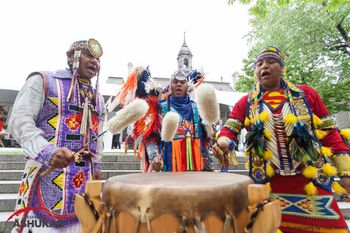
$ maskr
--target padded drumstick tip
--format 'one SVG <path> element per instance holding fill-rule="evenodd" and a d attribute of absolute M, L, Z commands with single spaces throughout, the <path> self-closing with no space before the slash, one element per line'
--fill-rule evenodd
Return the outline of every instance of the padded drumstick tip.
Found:
<path fill-rule="evenodd" d="M 201 85 L 195 89 L 195 99 L 198 106 L 198 108 L 199 114 L 202 119 L 203 124 L 208 125 L 216 123 L 219 119 L 220 114 L 219 110 L 219 106 L 216 95 L 215 90 L 213 86 L 209 84 L 203 84 Z"/>
<path fill-rule="evenodd" d="M 129 104 L 124 108 L 117 112 L 115 116 L 110 119 L 107 123 L 107 127 L 110 132 L 114 134 L 115 134 L 121 131 L 129 125 L 132 124 L 143 117 L 147 112 L 149 108 L 149 106 L 146 101 L 141 99 L 138 99 Z"/>
<path fill-rule="evenodd" d="M 162 121 L 162 127 L 161 134 L 162 140 L 166 141 L 167 142 L 172 141 L 176 133 L 178 127 L 179 121 L 179 114 L 175 112 L 168 112 L 164 117 Z"/>

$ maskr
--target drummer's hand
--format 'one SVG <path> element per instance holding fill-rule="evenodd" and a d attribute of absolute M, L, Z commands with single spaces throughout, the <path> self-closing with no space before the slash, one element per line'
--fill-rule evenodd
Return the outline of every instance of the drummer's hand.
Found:
<path fill-rule="evenodd" d="M 154 157 L 151 163 L 151 165 L 154 171 L 155 170 L 157 172 L 161 171 L 163 168 L 164 163 L 163 162 L 162 158 L 159 154 L 158 156 Z"/>
<path fill-rule="evenodd" d="M 93 157 L 93 156 L 89 150 L 85 149 L 86 150 L 83 150 L 80 154 L 85 157 L 89 157 L 87 156 L 92 157 Z"/>
<path fill-rule="evenodd" d="M 348 193 L 348 194 L 344 199 L 345 202 L 350 202 L 350 178 L 348 177 L 342 177 L 341 179 L 340 177 L 340 182 L 344 188 L 345 188 Z"/>
<path fill-rule="evenodd" d="M 102 173 L 100 172 L 94 172 L 93 176 L 93 180 L 100 180 L 102 176 Z"/>
<path fill-rule="evenodd" d="M 228 151 L 228 145 L 231 140 L 231 139 L 225 136 L 222 136 L 218 138 L 217 143 L 219 148 L 225 153 L 229 152 Z"/>
<path fill-rule="evenodd" d="M 224 158 L 224 153 L 220 148 L 217 143 L 216 143 L 212 145 L 212 150 L 213 154 L 217 159 L 222 160 L 220 159 Z"/>
<path fill-rule="evenodd" d="M 228 152 L 228 142 L 231 140 L 227 137 L 223 136 L 218 138 L 217 143 L 215 143 L 212 147 L 214 156 L 219 159 L 221 159 L 225 156 L 223 155 Z"/>
<path fill-rule="evenodd" d="M 52 156 L 49 163 L 50 165 L 51 166 L 55 168 L 63 168 L 68 166 L 74 159 L 73 152 L 66 148 L 62 147 L 58 149 L 57 149 Z"/>

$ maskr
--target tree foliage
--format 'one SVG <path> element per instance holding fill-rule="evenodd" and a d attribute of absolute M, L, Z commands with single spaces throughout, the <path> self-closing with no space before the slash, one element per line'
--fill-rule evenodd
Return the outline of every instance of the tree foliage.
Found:
<path fill-rule="evenodd" d="M 234 4 L 232 3 L 237 2 L 244 4 L 249 4 L 251 5 L 250 9 L 250 13 L 257 16 L 261 17 L 265 17 L 265 15 L 269 12 L 271 12 L 271 7 L 280 6 L 285 6 L 296 3 L 298 4 L 301 3 L 313 3 L 322 4 L 324 8 L 324 10 L 329 11 L 336 11 L 342 7 L 345 5 L 343 4 L 349 4 L 348 0 L 228 0 L 229 5 L 230 4 Z"/>
<path fill-rule="evenodd" d="M 251 47 L 247 58 L 244 62 L 244 67 L 242 72 L 236 85 L 236 89 L 240 91 L 247 91 L 251 89 L 254 81 L 252 62 L 259 51 L 268 46 L 274 46 L 286 52 L 285 60 L 288 79 L 295 83 L 303 83 L 313 86 L 320 94 L 331 113 L 350 110 L 350 41 L 349 37 L 350 23 L 350 4 L 344 4 L 335 11 L 327 9 L 325 3 L 336 5 L 338 1 L 293 1 L 295 2 L 285 0 L 277 1 L 265 1 L 269 6 L 269 10 L 264 13 L 264 18 L 257 14 L 250 22 L 252 29 L 248 36 Z M 242 3 L 248 3 L 253 1 L 245 1 L 241 0 Z"/>

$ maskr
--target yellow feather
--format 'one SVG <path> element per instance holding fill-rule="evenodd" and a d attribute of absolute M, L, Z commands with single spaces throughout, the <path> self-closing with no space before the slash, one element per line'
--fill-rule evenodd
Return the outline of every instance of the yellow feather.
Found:
<path fill-rule="evenodd" d="M 332 152 L 331 148 L 322 146 L 321 148 L 321 152 L 322 154 L 327 156 L 328 157 L 332 156 Z"/>
<path fill-rule="evenodd" d="M 305 176 L 305 177 L 310 179 L 312 178 L 316 178 L 318 175 L 318 169 L 312 166 L 306 166 L 308 167 L 304 168 L 302 172 L 303 176 Z"/>
<path fill-rule="evenodd" d="M 276 229 L 278 230 L 274 233 L 284 233 L 279 229 Z"/>
<path fill-rule="evenodd" d="M 335 193 L 340 194 L 348 194 L 348 193 L 339 183 L 334 181 L 332 184 L 332 189 L 333 189 Z"/>
<path fill-rule="evenodd" d="M 328 176 L 333 176 L 337 173 L 337 169 L 334 167 L 330 165 L 332 164 L 327 163 L 323 165 L 321 169 L 322 169 L 323 173 L 327 175 Z"/>
<path fill-rule="evenodd" d="M 254 118 L 250 118 L 249 122 L 250 120 L 250 125 L 253 125 L 255 122 Z"/>
<path fill-rule="evenodd" d="M 245 163 L 245 168 L 249 170 L 250 168 L 250 163 L 248 162 Z"/>
<path fill-rule="evenodd" d="M 271 165 L 269 164 L 267 164 L 266 168 L 266 172 L 269 178 L 270 177 L 271 177 L 275 174 L 273 169 Z"/>
<path fill-rule="evenodd" d="M 265 150 L 263 156 L 265 160 L 269 160 L 272 159 L 273 154 L 272 153 L 270 150 L 266 150 L 266 152 Z"/>
<path fill-rule="evenodd" d="M 306 193 L 306 194 L 312 196 L 317 194 L 317 189 L 313 183 L 314 182 L 310 182 L 306 185 L 305 185 L 304 189 Z"/>
<path fill-rule="evenodd" d="M 316 128 L 318 128 L 316 127 L 322 124 L 322 120 L 316 115 L 314 113 L 312 117 L 313 119 L 313 123 Z"/>
<path fill-rule="evenodd" d="M 247 149 L 244 153 L 244 154 L 248 159 L 250 154 L 248 150 Z"/>
<path fill-rule="evenodd" d="M 264 132 L 263 131 L 265 137 L 269 140 L 273 137 L 272 136 L 271 132 L 265 129 Z"/>
<path fill-rule="evenodd" d="M 341 131 L 340 129 L 340 134 L 345 138 L 349 140 L 350 140 L 350 129 L 342 129 Z"/>
<path fill-rule="evenodd" d="M 325 131 L 319 130 L 315 130 L 316 135 L 318 139 L 322 140 L 323 139 L 327 136 L 328 133 Z"/>
<path fill-rule="evenodd" d="M 293 125 L 297 122 L 297 117 L 293 114 L 289 114 L 285 117 L 284 121 L 285 119 L 286 124 Z"/>
<path fill-rule="evenodd" d="M 267 112 L 263 111 L 263 113 L 262 111 L 259 117 L 260 121 L 264 123 L 266 123 L 268 120 L 269 116 Z"/>
<path fill-rule="evenodd" d="M 250 122 L 249 118 L 246 117 L 244 121 L 244 125 L 247 127 L 250 126 Z"/>
<path fill-rule="evenodd" d="M 272 190 L 270 182 L 268 182 L 265 184 L 269 192 L 273 191 Z"/>

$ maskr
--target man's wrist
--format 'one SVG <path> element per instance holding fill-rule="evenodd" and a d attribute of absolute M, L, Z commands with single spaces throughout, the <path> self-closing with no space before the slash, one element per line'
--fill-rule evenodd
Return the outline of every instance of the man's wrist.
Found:
<path fill-rule="evenodd" d="M 58 149 L 58 147 L 50 143 L 49 143 L 43 147 L 43 148 L 39 153 L 35 159 L 38 162 L 42 164 L 47 167 L 51 166 L 50 165 L 50 161 L 53 155 Z"/>

